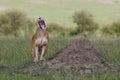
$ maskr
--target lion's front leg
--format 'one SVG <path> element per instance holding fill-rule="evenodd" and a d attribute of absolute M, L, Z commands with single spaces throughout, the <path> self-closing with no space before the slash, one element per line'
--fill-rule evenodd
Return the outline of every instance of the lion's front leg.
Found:
<path fill-rule="evenodd" d="M 32 49 L 32 54 L 33 60 L 34 62 L 38 62 L 38 52 L 39 54 L 38 50 L 38 46 L 34 46 Z"/>
<path fill-rule="evenodd" d="M 42 46 L 41 51 L 40 60 L 45 60 L 44 56 L 47 48 L 47 46 Z"/>

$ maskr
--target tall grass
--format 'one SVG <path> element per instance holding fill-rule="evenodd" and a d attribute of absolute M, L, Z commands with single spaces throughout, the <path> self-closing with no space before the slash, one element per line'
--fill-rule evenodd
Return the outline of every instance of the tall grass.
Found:
<path fill-rule="evenodd" d="M 1 43 L 0 50 L 0 64 L 6 64 L 10 66 L 11 66 L 24 63 L 25 62 L 31 60 L 31 52 L 30 43 L 30 39 L 28 38 L 3 38 L 1 39 L 0 37 L 0 45 Z"/>
<path fill-rule="evenodd" d="M 32 62 L 31 49 L 31 38 L 0 38 L 0 65 L 4 65 L 13 66 L 25 65 L 25 63 L 30 63 Z M 6 74 L 5 72 L 0 72 L 0 80 L 120 80 L 120 78 L 119 74 L 106 73 L 101 75 L 98 74 L 94 75 L 74 75 L 71 73 L 67 73 L 57 72 L 53 73 L 49 72 L 45 73 L 44 71 L 38 71 L 39 75 L 34 76 L 30 74 L 18 74 L 7 71 L 6 70 Z M 103 55 L 103 56 L 106 60 L 115 62 L 119 64 L 120 62 L 119 56 L 120 52 L 119 48 L 120 46 L 120 39 L 118 38 L 116 39 L 100 39 L 102 40 L 96 39 L 95 40 L 91 39 L 91 40 L 98 48 Z M 66 45 L 71 41 L 77 37 L 52 37 L 54 38 L 50 38 L 49 45 L 45 58 L 48 60 L 53 57 L 56 52 L 60 49 L 64 47 Z M 10 73 L 10 75 L 7 74 Z"/>
<path fill-rule="evenodd" d="M 12 66 L 28 62 L 32 62 L 31 47 L 31 38 L 0 38 L 0 45 L 1 43 L 0 50 L 0 64 L 5 64 L 11 66 Z M 51 58 L 56 52 L 67 44 L 73 39 L 71 38 L 67 38 L 67 37 L 65 38 L 61 37 L 57 37 L 55 38 L 50 38 L 49 45 L 47 50 L 46 57 L 45 55 L 46 59 L 47 59 Z"/>
<path fill-rule="evenodd" d="M 0 80 L 120 80 L 120 76 L 118 75 L 113 74 L 109 73 L 107 73 L 103 75 L 95 74 L 97 75 L 74 75 L 70 73 L 63 74 L 55 73 L 51 73 L 47 72 L 49 73 L 42 73 L 38 75 L 40 76 L 33 76 L 30 74 L 27 75 L 23 74 L 18 74 L 9 76 L 7 75 L 0 75 Z"/>
<path fill-rule="evenodd" d="M 0 64 L 4 64 L 9 65 L 11 66 L 20 64 L 28 62 L 31 62 L 32 61 L 31 48 L 31 38 L 0 38 Z M 111 39 L 91 40 L 98 48 L 99 50 L 103 55 L 106 60 L 114 61 L 118 63 L 120 63 L 120 57 L 119 59 L 120 51 L 120 40 L 119 38 L 117 39 Z M 54 38 L 50 38 L 49 43 L 49 45 L 47 51 L 46 56 L 45 56 L 47 60 L 53 56 L 58 50 L 62 48 L 66 45 L 72 40 L 76 37 L 56 37 Z"/>
<path fill-rule="evenodd" d="M 102 53 L 104 58 L 109 61 L 115 62 L 120 64 L 120 57 L 119 59 L 120 53 L 120 38 L 116 38 L 118 39 L 103 39 L 94 41 L 94 42 L 98 48 L 101 53 Z"/>

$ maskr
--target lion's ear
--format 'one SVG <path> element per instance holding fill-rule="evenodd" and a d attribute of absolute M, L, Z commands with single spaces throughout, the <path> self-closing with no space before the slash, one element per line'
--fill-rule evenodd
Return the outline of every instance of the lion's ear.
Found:
<path fill-rule="evenodd" d="M 41 17 L 37 18 L 40 20 L 41 20 Z"/>

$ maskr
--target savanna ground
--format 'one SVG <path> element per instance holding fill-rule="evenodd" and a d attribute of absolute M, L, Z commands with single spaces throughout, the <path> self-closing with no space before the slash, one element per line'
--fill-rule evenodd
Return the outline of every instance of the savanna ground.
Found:
<path fill-rule="evenodd" d="M 47 72 L 43 70 L 42 71 L 38 71 L 39 74 L 35 74 L 29 73 L 25 74 L 21 72 L 17 73 L 16 70 L 19 67 L 31 64 L 32 62 L 30 42 L 31 41 L 30 38 L 0 38 L 0 45 L 1 43 L 0 52 L 0 64 L 8 68 L 9 67 L 10 69 L 2 70 L 2 68 L 1 67 L 0 76 L 0 80 L 35 80 L 70 80 L 119 80 L 120 78 L 119 73 L 115 74 L 107 72 L 108 73 L 103 74 L 99 74 L 83 75 L 77 74 L 67 73 L 63 71 L 51 72 L 47 71 Z M 96 46 L 99 49 L 103 56 L 104 56 L 105 60 L 117 63 L 118 64 L 120 64 L 120 57 L 119 59 L 120 52 L 120 48 L 119 50 L 120 44 L 120 40 L 119 38 L 113 39 L 91 39 L 90 37 L 90 39 Z M 50 41 L 48 49 L 45 57 L 48 61 L 54 54 L 54 53 L 66 45 L 72 40 L 78 37 L 59 37 L 61 38 L 56 37 L 55 38 L 51 38 Z"/>
<path fill-rule="evenodd" d="M 118 19 L 120 19 L 120 14 L 119 16 L 120 10 L 120 0 L 68 0 L 59 0 L 61 1 L 55 0 L 0 0 L 0 11 L 2 11 L 6 9 L 19 9 L 25 11 L 28 15 L 29 17 L 33 18 L 37 18 L 41 16 L 47 20 L 47 22 L 56 22 L 63 25 L 67 27 L 71 27 L 76 25 L 72 23 L 72 17 L 71 17 L 74 12 L 75 11 L 86 10 L 92 13 L 94 18 L 98 23 L 103 24 L 109 23 Z M 0 80 L 120 80 L 120 73 L 118 74 L 109 73 L 109 72 L 102 74 L 81 75 L 80 74 L 66 73 L 62 71 L 52 72 L 45 72 L 44 70 L 40 71 L 37 72 L 40 74 L 33 74 L 29 73 L 27 74 L 19 73 L 15 72 L 17 68 L 22 66 L 31 64 L 32 62 L 31 49 L 31 37 L 17 37 L 19 38 L 11 37 L 0 37 L 0 66 L 4 66 L 0 68 Z M 91 37 L 93 38 L 89 38 L 96 46 L 102 54 L 104 56 L 105 60 L 120 64 L 120 38 L 108 38 L 110 37 L 103 38 L 99 38 Z M 73 37 L 69 36 L 67 37 L 50 37 L 49 45 L 45 58 L 48 60 L 60 49 L 62 48 L 77 37 Z M 4 67 L 9 68 L 11 68 L 5 70 Z"/>

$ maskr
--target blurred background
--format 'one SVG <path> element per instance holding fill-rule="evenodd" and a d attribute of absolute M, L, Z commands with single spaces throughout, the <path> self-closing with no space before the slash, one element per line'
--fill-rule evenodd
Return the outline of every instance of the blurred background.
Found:
<path fill-rule="evenodd" d="M 88 36 L 90 35 L 101 36 L 120 36 L 120 0 L 59 0 L 61 1 L 57 0 L 0 0 L 0 36 L 27 36 L 33 34 L 36 28 L 36 19 L 40 17 L 44 18 L 46 20 L 48 28 L 48 32 L 49 32 L 51 36 L 56 36 L 60 35 L 63 36 L 69 35 L 71 36 L 80 34 L 84 34 Z M 55 35 L 54 34 L 54 33 L 58 33 Z"/>

